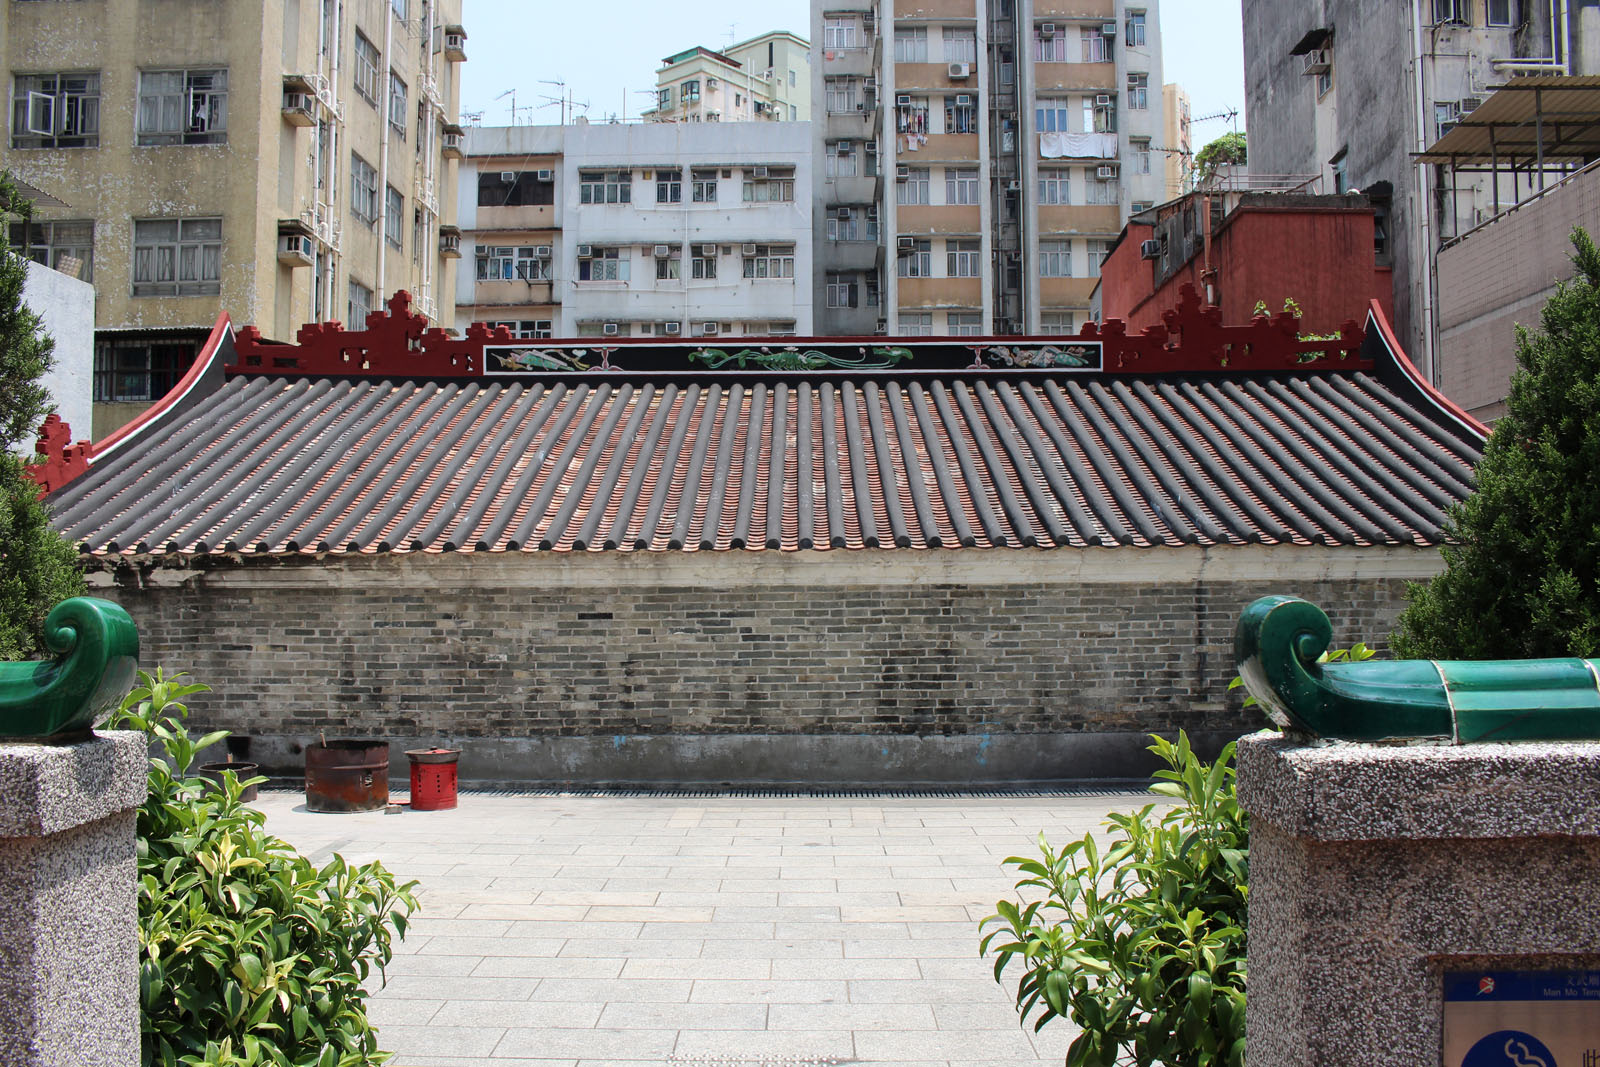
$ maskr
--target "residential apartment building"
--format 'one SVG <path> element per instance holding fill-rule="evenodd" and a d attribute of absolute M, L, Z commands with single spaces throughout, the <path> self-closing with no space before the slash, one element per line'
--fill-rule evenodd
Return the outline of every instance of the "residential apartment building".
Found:
<path fill-rule="evenodd" d="M 743 121 L 811 121 L 810 45 L 805 39 L 786 31 L 771 31 L 719 51 L 698 46 L 665 58 L 657 74 L 657 106 L 643 115 L 646 120 L 660 122 Z"/>
<path fill-rule="evenodd" d="M 974 335 L 1075 332 L 1087 320 L 1100 263 L 1129 215 L 1163 199 L 1166 173 L 1153 159 L 1164 129 L 1158 4 L 1142 0 L 814 0 L 812 10 L 819 216 L 813 236 L 822 257 L 815 296 L 820 332 L 832 334 Z"/>
<path fill-rule="evenodd" d="M 1474 109 L 1490 90 L 1522 74 L 1600 74 L 1600 7 L 1563 0 L 1244 0 L 1243 16 L 1251 174 L 1321 176 L 1323 192 L 1361 189 L 1378 211 L 1375 245 L 1382 263 L 1393 265 L 1395 328 L 1412 357 L 1439 381 L 1435 341 L 1438 302 L 1436 257 L 1440 246 L 1494 215 L 1497 196 L 1487 176 L 1451 172 L 1413 159 Z M 1509 184 L 1503 181 L 1499 196 L 1503 207 Z"/>
<path fill-rule="evenodd" d="M 1163 115 L 1165 130 L 1160 150 L 1164 158 L 1165 180 L 1164 200 L 1178 199 L 1186 190 L 1194 167 L 1194 150 L 1191 131 L 1191 108 L 1189 96 L 1178 83 L 1167 83 L 1163 88 Z"/>
<path fill-rule="evenodd" d="M 110 431 L 165 393 L 186 369 L 220 311 L 286 341 L 306 320 L 360 320 L 396 289 L 409 289 L 419 311 L 432 316 L 453 314 L 454 176 L 447 159 L 459 150 L 458 71 L 466 52 L 460 0 L 78 0 L 0 3 L 0 51 L 10 89 L 9 121 L 0 165 L 66 203 L 41 207 L 32 226 L 13 228 L 10 242 L 40 262 L 69 266 L 96 289 L 95 437 Z"/>
<path fill-rule="evenodd" d="M 580 119 L 576 125 L 469 128 L 458 212 L 463 232 L 455 324 L 462 330 L 476 320 L 506 326 L 520 337 L 599 337 L 762 336 L 812 333 L 812 134 L 808 123 L 683 123 L 589 124 Z"/>

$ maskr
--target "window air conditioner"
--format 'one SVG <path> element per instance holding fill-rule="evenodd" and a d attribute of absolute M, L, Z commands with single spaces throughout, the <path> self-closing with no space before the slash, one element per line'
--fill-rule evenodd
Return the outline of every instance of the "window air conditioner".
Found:
<path fill-rule="evenodd" d="M 1151 239 L 1143 241 L 1140 246 L 1140 250 L 1141 258 L 1145 260 L 1152 260 L 1158 258 L 1160 253 L 1160 241 Z"/>
<path fill-rule="evenodd" d="M 579 259 L 585 259 L 592 258 L 593 251 L 591 245 L 585 244 L 579 244 L 576 248 L 576 254 Z"/>
<path fill-rule="evenodd" d="M 699 332 L 703 335 L 715 335 L 719 333 L 719 323 L 715 322 L 701 322 Z"/>
<path fill-rule="evenodd" d="M 1102 165 L 1096 168 L 1096 177 L 1099 179 L 1114 179 L 1117 175 L 1117 167 L 1113 165 Z"/>
<path fill-rule="evenodd" d="M 910 176 L 910 167 L 907 165 L 897 165 L 896 170 L 896 178 L 901 181 L 908 180 Z"/>
<path fill-rule="evenodd" d="M 506 184 L 511 184 L 515 182 L 517 178 L 516 172 L 503 171 L 499 173 L 499 182 Z"/>
<path fill-rule="evenodd" d="M 1116 23 L 1111 22 L 1101 24 L 1101 36 L 1108 38 L 1114 38 L 1118 36 L 1118 27 Z"/>
<path fill-rule="evenodd" d="M 769 177 L 769 167 L 765 166 L 755 166 L 753 169 L 753 177 L 758 178 L 765 178 Z"/>
<path fill-rule="evenodd" d="M 741 251 L 743 256 L 756 256 L 758 249 L 757 243 L 746 243 L 742 245 Z"/>
<path fill-rule="evenodd" d="M 1303 75 L 1314 75 L 1324 73 L 1331 69 L 1331 49 L 1314 49 L 1304 54 L 1302 71 Z"/>
<path fill-rule="evenodd" d="M 916 245 L 915 237 L 903 236 L 897 239 L 897 247 L 899 251 L 915 251 Z"/>
<path fill-rule="evenodd" d="M 971 76 L 971 64 L 963 62 L 953 62 L 948 65 L 948 77 L 952 79 L 965 79 Z"/>
<path fill-rule="evenodd" d="M 908 107 L 911 105 L 911 97 L 908 95 L 901 95 L 897 96 L 897 106 Z"/>
<path fill-rule="evenodd" d="M 1108 107 L 1112 105 L 1113 99 L 1111 95 L 1107 94 L 1098 94 L 1095 99 L 1095 105 L 1098 107 Z"/>
<path fill-rule="evenodd" d="M 1039 34 L 1044 37 L 1051 37 L 1055 36 L 1057 32 L 1057 27 L 1055 23 L 1042 23 L 1039 27 Z"/>
<path fill-rule="evenodd" d="M 541 169 L 536 172 L 537 181 L 548 182 L 553 180 L 553 169 Z"/>
<path fill-rule="evenodd" d="M 669 256 L 672 250 L 670 246 L 665 244 L 658 244 L 653 247 L 652 253 L 655 258 L 665 258 Z"/>
<path fill-rule="evenodd" d="M 294 126 L 310 126 L 316 123 L 314 98 L 309 93 L 294 91 L 285 91 L 282 108 L 284 119 Z"/>
<path fill-rule="evenodd" d="M 697 249 L 698 253 L 702 256 L 715 256 L 717 253 L 717 246 L 714 244 L 700 244 Z"/>
<path fill-rule="evenodd" d="M 679 335 L 681 332 L 681 322 L 675 321 L 670 321 L 663 324 L 663 332 L 668 335 Z"/>
<path fill-rule="evenodd" d="M 1016 192 L 1020 192 L 1020 180 L 1012 179 L 1007 184 L 1007 191 Z"/>
<path fill-rule="evenodd" d="M 296 267 L 313 265 L 314 260 L 314 248 L 310 235 L 298 232 L 280 233 L 278 245 L 278 258 L 280 262 Z"/>
<path fill-rule="evenodd" d="M 847 207 L 841 207 L 836 210 L 835 215 L 837 219 L 844 220 L 848 220 L 851 216 L 851 210 Z"/>
<path fill-rule="evenodd" d="M 552 246 L 547 245 L 534 246 L 534 258 L 549 258 L 552 253 Z"/>
<path fill-rule="evenodd" d="M 878 151 L 878 144 L 874 141 L 869 141 L 865 143 L 865 152 L 869 155 L 876 155 Z"/>
<path fill-rule="evenodd" d="M 967 94 L 960 94 L 955 99 L 957 107 L 971 106 L 972 102 L 972 96 Z"/>
<path fill-rule="evenodd" d="M 619 332 L 619 324 L 614 322 L 608 322 L 603 325 L 603 334 L 607 336 L 616 336 Z"/>
<path fill-rule="evenodd" d="M 854 154 L 853 142 L 847 141 L 839 141 L 836 147 L 836 155 L 843 157 L 847 157 Z"/>

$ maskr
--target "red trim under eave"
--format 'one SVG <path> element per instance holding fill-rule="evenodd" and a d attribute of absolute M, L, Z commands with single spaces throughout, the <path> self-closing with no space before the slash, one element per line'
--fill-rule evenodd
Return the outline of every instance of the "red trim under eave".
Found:
<path fill-rule="evenodd" d="M 1463 428 L 1480 438 L 1486 440 L 1492 429 L 1455 403 L 1436 388 L 1421 374 L 1398 341 L 1378 299 L 1371 299 L 1369 307 L 1369 315 L 1396 361 L 1401 372 L 1427 396 L 1435 403 L 1442 413 L 1460 423 Z"/>
<path fill-rule="evenodd" d="M 142 430 L 172 409 L 192 391 L 212 362 L 218 358 L 223 339 L 231 329 L 231 320 L 225 310 L 219 315 L 209 335 L 188 372 L 164 397 L 134 419 L 102 440 L 92 444 L 89 459 L 91 465 L 138 436 Z"/>

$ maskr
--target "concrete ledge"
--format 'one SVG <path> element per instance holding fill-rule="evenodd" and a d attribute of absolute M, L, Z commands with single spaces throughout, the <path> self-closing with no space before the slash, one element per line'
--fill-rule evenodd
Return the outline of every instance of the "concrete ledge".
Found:
<path fill-rule="evenodd" d="M 144 735 L 134 732 L 100 732 L 75 744 L 0 743 L 0 838 L 38 838 L 62 832 L 134 808 L 143 801 L 146 789 L 147 744 Z"/>
<path fill-rule="evenodd" d="M 1537 743 L 1450 745 L 1309 744 L 1267 730 L 1241 740 L 1238 753 L 1239 801 L 1253 817 L 1273 823 L 1291 836 L 1321 841 L 1348 841 L 1505 838 L 1565 836 L 1590 837 L 1600 833 L 1600 743 Z"/>
<path fill-rule="evenodd" d="M 404 750 L 439 744 L 462 749 L 459 778 L 464 785 L 495 783 L 550 784 L 777 784 L 907 786 L 1014 785 L 1116 779 L 1146 779 L 1158 763 L 1147 750 L 1149 735 L 1131 732 L 930 736 L 758 734 L 636 735 L 531 738 L 391 737 L 390 780 L 403 781 L 409 772 Z M 303 749 L 314 737 L 252 736 L 248 759 L 262 765 L 265 773 L 297 778 L 303 773 Z M 1231 739 L 1232 735 L 1203 733 L 1190 737 L 1197 750 L 1210 755 Z"/>

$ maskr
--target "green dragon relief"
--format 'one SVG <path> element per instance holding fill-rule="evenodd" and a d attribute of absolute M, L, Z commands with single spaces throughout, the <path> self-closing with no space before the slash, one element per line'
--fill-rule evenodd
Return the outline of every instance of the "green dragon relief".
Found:
<path fill-rule="evenodd" d="M 746 349 L 731 353 L 720 349 L 700 349 L 688 355 L 688 359 L 714 370 L 732 365 L 741 369 L 788 370 L 848 369 L 875 370 L 888 369 L 913 359 L 910 348 L 893 346 L 889 347 L 860 348 L 857 355 L 849 356 L 828 353 L 813 349 L 784 348 L 775 351 L 766 348 Z"/>

